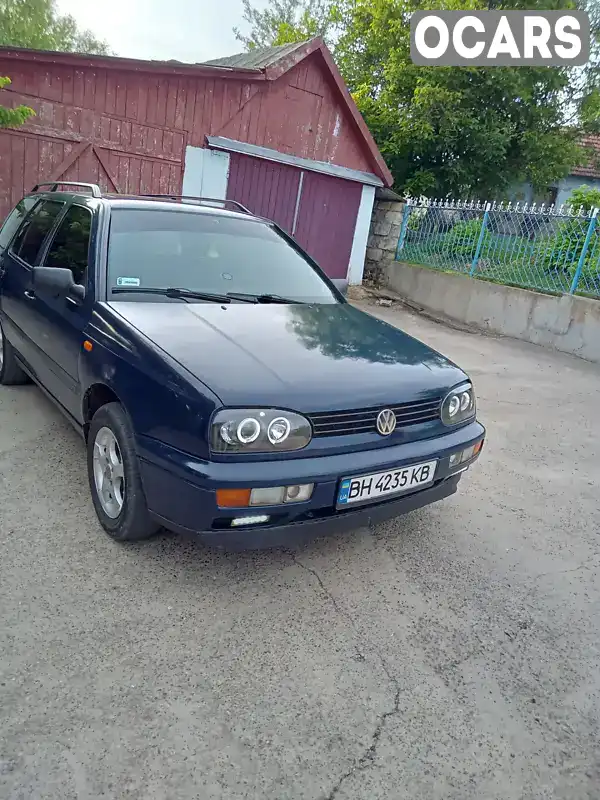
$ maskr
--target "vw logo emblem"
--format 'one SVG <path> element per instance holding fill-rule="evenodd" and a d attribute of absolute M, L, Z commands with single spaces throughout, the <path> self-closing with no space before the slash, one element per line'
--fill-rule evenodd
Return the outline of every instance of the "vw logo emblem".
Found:
<path fill-rule="evenodd" d="M 390 409 L 384 409 L 378 414 L 376 422 L 377 429 L 380 434 L 386 436 L 391 434 L 395 429 L 397 422 L 394 412 Z"/>

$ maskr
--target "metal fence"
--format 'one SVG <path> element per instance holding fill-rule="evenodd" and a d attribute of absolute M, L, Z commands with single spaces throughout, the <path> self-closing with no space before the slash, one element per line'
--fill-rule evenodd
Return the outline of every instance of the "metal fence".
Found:
<path fill-rule="evenodd" d="M 446 271 L 456 271 L 504 284 L 530 288 L 552 293 L 574 293 L 600 297 L 600 227 L 596 228 L 598 209 L 586 210 L 569 206 L 558 207 L 532 204 L 490 203 L 433 200 L 421 201 L 409 200 L 405 206 L 397 252 L 397 260 L 424 265 Z"/>

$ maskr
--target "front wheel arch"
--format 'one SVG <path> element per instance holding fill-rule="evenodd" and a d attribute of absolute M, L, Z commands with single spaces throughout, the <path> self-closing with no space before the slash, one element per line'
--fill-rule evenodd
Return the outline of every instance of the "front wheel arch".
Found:
<path fill-rule="evenodd" d="M 118 403 L 123 407 L 120 399 L 114 390 L 105 384 L 99 383 L 93 383 L 86 391 L 83 398 L 82 409 L 83 428 L 85 440 L 87 441 L 91 422 L 94 416 L 101 407 L 114 402 Z"/>

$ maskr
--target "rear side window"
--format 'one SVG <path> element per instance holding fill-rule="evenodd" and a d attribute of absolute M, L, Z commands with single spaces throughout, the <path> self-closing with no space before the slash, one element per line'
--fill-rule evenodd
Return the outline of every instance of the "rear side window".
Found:
<path fill-rule="evenodd" d="M 35 264 L 42 245 L 65 203 L 54 201 L 42 201 L 35 209 L 18 232 L 11 249 L 14 254 L 30 265 Z"/>
<path fill-rule="evenodd" d="M 38 198 L 29 196 L 22 199 L 9 215 L 0 229 L 0 255 L 9 245 L 14 235 L 29 212 L 33 207 Z"/>
<path fill-rule="evenodd" d="M 87 278 L 88 256 L 92 216 L 90 210 L 81 206 L 71 206 L 66 213 L 57 230 L 47 255 L 45 263 L 45 267 L 66 268 L 72 271 L 75 283 L 85 285 Z"/>

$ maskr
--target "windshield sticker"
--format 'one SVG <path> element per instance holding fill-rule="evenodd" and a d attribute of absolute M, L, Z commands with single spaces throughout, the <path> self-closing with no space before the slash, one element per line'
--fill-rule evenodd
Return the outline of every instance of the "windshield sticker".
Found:
<path fill-rule="evenodd" d="M 118 287 L 139 287 L 141 283 L 140 279 L 136 277 L 118 277 L 116 283 Z"/>

